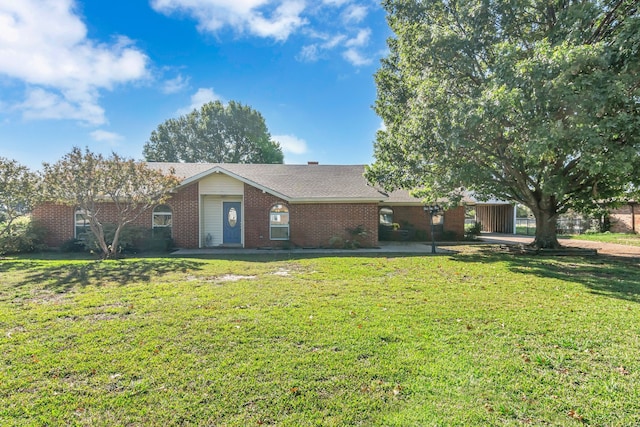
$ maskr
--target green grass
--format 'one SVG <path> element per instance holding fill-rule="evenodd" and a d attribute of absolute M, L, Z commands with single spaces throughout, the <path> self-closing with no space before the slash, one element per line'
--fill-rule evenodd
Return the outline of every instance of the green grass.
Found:
<path fill-rule="evenodd" d="M 556 426 L 587 425 L 627 426 L 640 424 L 640 266 L 607 259 L 522 257 L 469 250 L 456 256 L 277 259 L 272 256 L 234 260 L 182 259 L 135 259 L 112 261 L 13 259 L 0 262 L 0 425 L 101 425 L 332 426 L 552 425 Z"/>
<path fill-rule="evenodd" d="M 534 226 L 529 227 L 523 226 L 517 226 L 516 229 L 516 234 L 519 235 L 527 235 L 534 236 L 536 231 L 536 227 Z"/>
<path fill-rule="evenodd" d="M 610 233 L 599 233 L 575 235 L 562 236 L 573 239 L 593 241 L 628 245 L 635 246 L 640 246 L 640 234 L 622 233 Z"/>

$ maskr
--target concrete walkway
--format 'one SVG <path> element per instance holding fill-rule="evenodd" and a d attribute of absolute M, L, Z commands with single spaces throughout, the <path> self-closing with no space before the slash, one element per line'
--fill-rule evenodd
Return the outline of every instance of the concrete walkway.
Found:
<path fill-rule="evenodd" d="M 559 238 L 560 245 L 571 247 L 589 249 L 596 249 L 598 254 L 634 258 L 640 258 L 640 247 L 627 245 L 591 241 L 565 238 Z M 534 240 L 533 236 L 514 235 L 510 234 L 484 233 L 479 238 L 486 243 L 499 244 L 522 244 L 526 245 L 530 243 Z"/>
<path fill-rule="evenodd" d="M 282 254 L 301 255 L 314 254 L 337 255 L 362 255 L 395 254 L 406 254 L 431 255 L 432 248 L 431 243 L 419 242 L 379 242 L 379 247 L 375 248 L 345 249 L 326 249 L 320 248 L 298 249 L 255 249 L 233 248 L 213 248 L 191 249 L 180 249 L 170 254 L 177 256 L 205 256 L 228 255 L 253 255 Z M 454 252 L 436 247 L 436 254 L 450 254 Z"/>

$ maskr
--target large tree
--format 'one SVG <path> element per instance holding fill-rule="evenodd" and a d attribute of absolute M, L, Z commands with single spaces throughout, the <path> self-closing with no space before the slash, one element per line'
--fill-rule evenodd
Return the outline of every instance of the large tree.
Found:
<path fill-rule="evenodd" d="M 38 188 L 39 179 L 37 175 L 24 166 L 15 161 L 0 157 L 0 238 L 9 232 L 14 221 L 19 217 L 29 212 L 38 198 L 39 193 Z"/>
<path fill-rule="evenodd" d="M 367 178 L 388 188 L 413 189 L 428 199 L 448 196 L 455 200 L 461 189 L 473 191 L 480 197 L 492 197 L 519 202 L 533 210 L 537 225 L 534 246 L 548 248 L 557 247 L 556 222 L 558 215 L 571 209 L 584 210 L 618 195 L 627 184 L 637 180 L 640 169 L 640 20 L 637 0 L 384 0 L 383 4 L 388 14 L 388 22 L 396 35 L 388 40 L 390 53 L 375 76 L 378 92 L 375 110 L 383 119 L 386 128 L 377 134 L 374 150 L 375 162 L 367 171 Z"/>
<path fill-rule="evenodd" d="M 90 230 L 94 236 L 104 259 L 118 257 L 119 237 L 124 227 L 134 221 L 141 215 L 156 205 L 164 202 L 170 196 L 169 192 L 179 184 L 178 179 L 172 175 L 164 175 L 160 172 L 149 168 L 146 164 L 122 157 L 114 153 L 107 158 L 87 150 L 83 151 L 77 147 L 54 164 L 44 163 L 44 184 L 45 196 L 48 200 L 70 205 L 83 210 L 88 220 Z M 115 208 L 115 231 L 112 241 L 107 241 L 104 228 L 105 220 L 113 221 L 112 213 Z"/>
<path fill-rule="evenodd" d="M 205 104 L 200 108 L 176 119 L 170 119 L 161 124 L 153 131 L 149 140 L 144 144 L 143 155 L 147 161 L 183 162 L 257 163 L 283 163 L 283 153 L 278 143 L 272 140 L 262 115 L 251 107 L 232 101 L 225 105 L 218 101 Z"/>

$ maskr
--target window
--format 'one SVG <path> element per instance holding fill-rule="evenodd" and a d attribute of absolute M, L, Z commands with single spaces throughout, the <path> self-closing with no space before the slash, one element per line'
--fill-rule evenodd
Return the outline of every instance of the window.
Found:
<path fill-rule="evenodd" d="M 393 225 L 393 212 L 392 208 L 384 207 L 379 210 L 379 223 L 380 225 L 391 226 Z"/>
<path fill-rule="evenodd" d="M 228 225 L 232 228 L 234 228 L 237 224 L 237 217 L 238 217 L 236 209 L 233 207 L 231 207 L 228 212 L 228 219 L 227 217 Z"/>
<path fill-rule="evenodd" d="M 288 209 L 285 205 L 281 204 L 276 204 L 271 208 L 270 213 L 270 240 L 289 240 L 289 213 Z"/>
<path fill-rule="evenodd" d="M 77 239 L 84 239 L 85 235 L 90 232 L 89 221 L 89 214 L 84 210 L 78 207 L 75 211 L 74 218 L 75 226 L 74 237 Z"/>
<path fill-rule="evenodd" d="M 171 237 L 172 231 L 172 212 L 171 208 L 167 205 L 159 205 L 154 208 L 153 212 L 152 221 L 152 225 L 153 233 L 154 237 Z"/>

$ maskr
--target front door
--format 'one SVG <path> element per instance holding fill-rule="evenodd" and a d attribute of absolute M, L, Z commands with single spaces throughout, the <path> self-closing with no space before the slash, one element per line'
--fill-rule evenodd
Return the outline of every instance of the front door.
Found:
<path fill-rule="evenodd" d="M 242 244 L 241 211 L 241 202 L 223 202 L 223 244 Z"/>

